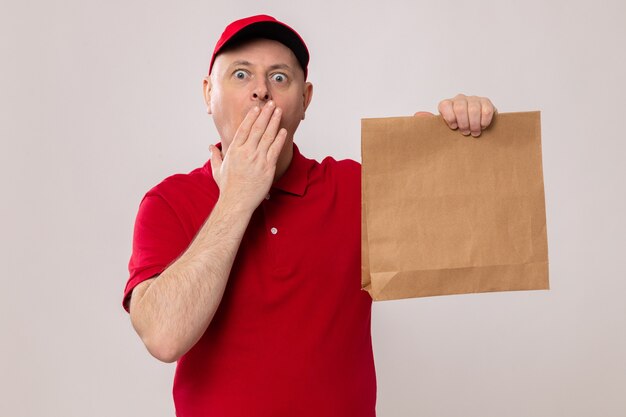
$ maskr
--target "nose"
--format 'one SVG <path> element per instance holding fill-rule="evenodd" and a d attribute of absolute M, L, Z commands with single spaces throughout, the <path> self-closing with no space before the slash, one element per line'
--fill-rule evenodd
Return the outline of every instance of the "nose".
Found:
<path fill-rule="evenodd" d="M 262 102 L 268 102 L 271 98 L 271 94 L 267 84 L 267 80 L 261 79 L 256 84 L 253 89 L 252 96 L 253 100 L 258 100 Z"/>

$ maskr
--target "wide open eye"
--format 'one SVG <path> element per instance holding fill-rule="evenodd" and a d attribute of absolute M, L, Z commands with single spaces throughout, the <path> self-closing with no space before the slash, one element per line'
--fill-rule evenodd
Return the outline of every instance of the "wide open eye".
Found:
<path fill-rule="evenodd" d="M 283 83 L 287 81 L 287 76 L 283 73 L 275 73 L 270 76 L 270 79 L 275 82 L 279 83 Z"/>
<path fill-rule="evenodd" d="M 246 78 L 247 78 L 248 75 L 246 71 L 242 70 L 236 70 L 233 74 L 233 76 L 237 79 L 242 80 Z"/>

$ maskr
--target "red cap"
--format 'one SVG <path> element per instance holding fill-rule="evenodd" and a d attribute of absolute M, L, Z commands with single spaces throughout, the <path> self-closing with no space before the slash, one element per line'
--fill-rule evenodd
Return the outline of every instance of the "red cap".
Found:
<path fill-rule="evenodd" d="M 295 30 L 271 16 L 265 15 L 257 15 L 238 20 L 231 23 L 226 27 L 215 47 L 210 63 L 209 74 L 210 74 L 216 57 L 222 49 L 230 43 L 249 39 L 262 38 L 274 40 L 283 44 L 292 50 L 304 72 L 304 78 L 307 79 L 307 68 L 309 60 L 309 53 L 304 41 Z"/>

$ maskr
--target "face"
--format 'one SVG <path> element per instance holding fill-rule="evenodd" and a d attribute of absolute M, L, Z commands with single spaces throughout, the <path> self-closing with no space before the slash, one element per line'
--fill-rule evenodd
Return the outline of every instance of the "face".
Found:
<path fill-rule="evenodd" d="M 288 131 L 288 141 L 291 141 L 310 101 L 312 93 L 312 85 L 304 80 L 303 71 L 292 51 L 279 42 L 265 39 L 257 39 L 242 44 L 221 53 L 216 57 L 210 77 L 204 80 L 204 92 L 208 113 L 212 114 L 215 125 L 221 138 L 223 150 L 227 150 L 239 126 L 250 109 L 255 106 L 261 107 L 271 99 L 282 111 L 281 126 Z"/>

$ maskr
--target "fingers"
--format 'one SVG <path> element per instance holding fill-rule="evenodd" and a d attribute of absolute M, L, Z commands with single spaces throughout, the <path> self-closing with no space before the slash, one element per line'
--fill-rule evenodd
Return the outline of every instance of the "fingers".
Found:
<path fill-rule="evenodd" d="M 276 166 L 278 158 L 281 152 L 286 140 L 287 136 L 287 130 L 282 127 L 269 147 L 267 151 L 267 162 L 273 166 Z"/>
<path fill-rule="evenodd" d="M 247 144 L 252 148 L 256 149 L 258 146 L 260 140 L 266 132 L 269 123 L 276 108 L 274 101 L 270 100 L 263 107 L 256 121 L 254 122 L 247 140 Z"/>
<path fill-rule="evenodd" d="M 209 149 L 210 151 L 210 157 L 212 173 L 214 178 L 218 178 L 223 160 L 221 150 L 214 145 L 210 145 Z"/>
<path fill-rule="evenodd" d="M 484 129 L 488 127 L 491 123 L 494 115 L 497 111 L 497 110 L 490 100 L 487 98 L 481 98 L 481 104 L 482 102 L 481 111 L 481 128 Z"/>
<path fill-rule="evenodd" d="M 256 110 L 255 112 L 259 111 L 256 119 L 249 128 L 247 122 L 246 124 L 242 123 L 242 135 L 246 135 L 246 139 L 241 144 L 245 144 L 249 147 L 255 149 L 257 148 L 260 140 L 266 132 L 269 123 L 276 108 L 275 102 L 271 100 L 266 103 L 260 111 Z M 239 128 L 237 133 L 239 135 Z M 276 132 L 274 132 L 275 137 Z"/>
<path fill-rule="evenodd" d="M 277 107 L 273 112 L 266 127 L 264 132 L 261 137 L 258 143 L 258 149 L 263 152 L 267 152 L 272 144 L 276 139 L 279 132 L 279 128 L 282 114 L 282 110 Z"/>
<path fill-rule="evenodd" d="M 472 135 L 474 137 L 478 137 L 491 123 L 496 110 L 492 103 L 488 98 L 473 96 L 467 96 L 459 94 L 452 99 L 447 99 L 440 102 L 438 108 L 440 113 L 450 128 L 454 130 L 458 128 L 461 133 L 466 136 Z"/>
<path fill-rule="evenodd" d="M 281 109 L 276 106 L 275 102 L 270 100 L 262 108 L 255 106 L 249 110 L 236 132 L 231 145 L 228 149 L 227 153 L 233 157 L 233 152 L 239 155 L 238 159 L 243 155 L 250 161 L 271 161 L 275 164 L 282 148 L 287 137 L 287 131 L 284 129 L 280 129 L 281 118 L 283 113 Z M 221 158 L 216 163 L 215 169 L 219 169 L 222 161 L 225 156 L 220 154 Z M 267 155 L 271 148 L 274 153 L 278 148 L 278 154 Z"/>
<path fill-rule="evenodd" d="M 469 99 L 468 98 L 467 111 L 469 122 L 469 131 L 473 137 L 477 137 L 481 134 L 482 130 L 481 125 L 481 119 L 482 113 L 480 100 L 473 97 Z"/>
<path fill-rule="evenodd" d="M 244 119 L 238 128 L 233 139 L 232 144 L 236 146 L 242 145 L 246 142 L 252 128 L 262 110 L 257 106 L 255 106 L 249 110 Z"/>
<path fill-rule="evenodd" d="M 451 99 L 446 99 L 439 103 L 438 109 L 440 113 L 450 128 L 454 130 L 458 128 L 458 124 L 456 118 L 453 107 L 453 103 Z"/>
<path fill-rule="evenodd" d="M 468 112 L 468 104 L 466 100 L 459 100 L 455 99 L 453 102 L 453 106 L 454 116 L 457 122 L 459 131 L 466 136 L 470 134 L 470 126 Z"/>

